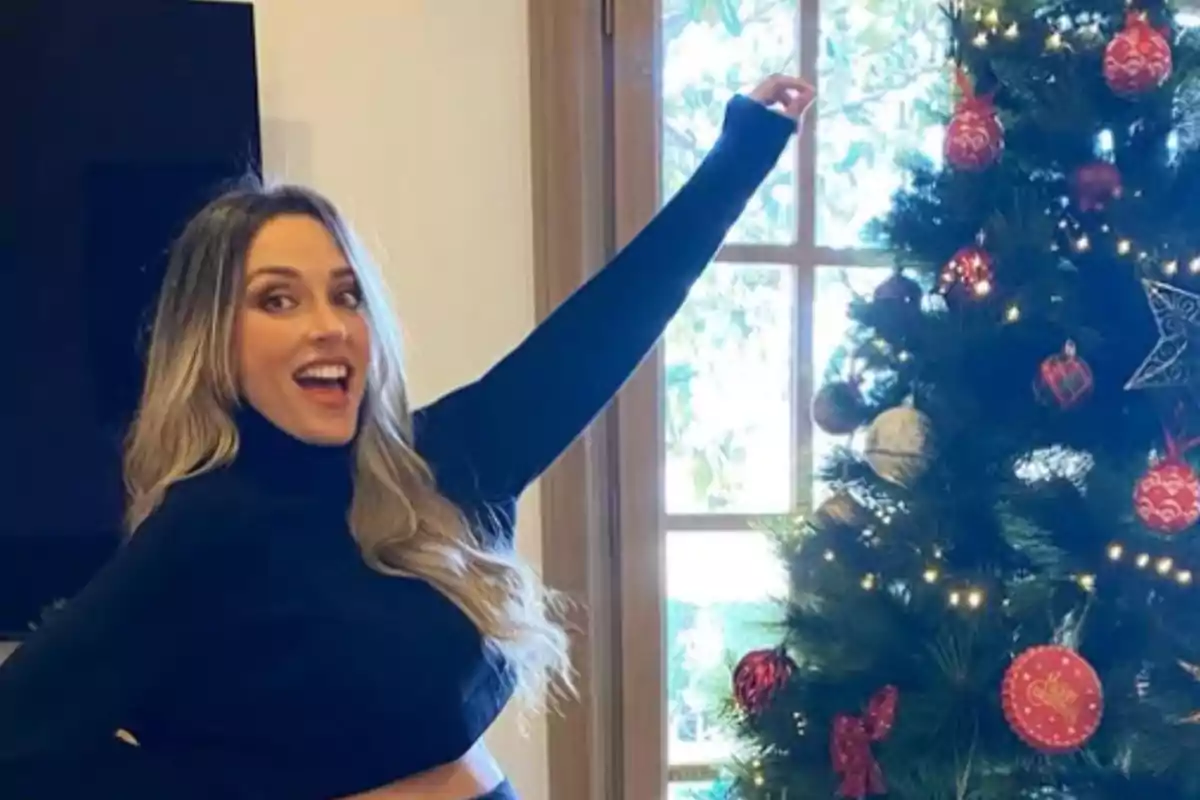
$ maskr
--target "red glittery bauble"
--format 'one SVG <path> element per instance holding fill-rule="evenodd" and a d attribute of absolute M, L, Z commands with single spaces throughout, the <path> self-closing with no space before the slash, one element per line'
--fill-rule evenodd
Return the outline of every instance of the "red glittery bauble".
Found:
<path fill-rule="evenodd" d="M 1002 685 L 1002 703 L 1006 719 L 1016 734 L 1031 747 L 1045 754 L 1067 753 L 1082 746 L 1098 729 L 1103 713 L 1103 690 L 1098 676 L 1090 664 L 1072 649 L 1059 646 L 1038 646 L 1025 651 L 1016 658 L 1005 674 Z"/>
<path fill-rule="evenodd" d="M 1076 354 L 1076 349 L 1073 342 L 1068 341 L 1061 352 L 1048 357 L 1040 364 L 1035 391 L 1037 396 L 1041 399 L 1053 402 L 1063 409 L 1071 408 L 1084 400 L 1091 393 L 1094 383 L 1093 374 L 1088 364 Z"/>
<path fill-rule="evenodd" d="M 1179 459 L 1170 458 L 1149 469 L 1138 481 L 1135 487 L 1133 498 L 1136 514 L 1143 524 L 1158 533 L 1174 535 L 1190 527 L 1200 519 L 1200 479 L 1190 465 Z"/>
<path fill-rule="evenodd" d="M 1004 146 L 1004 134 L 990 96 L 969 96 L 960 103 L 946 131 L 944 150 L 945 159 L 952 166 L 963 171 L 979 171 L 987 168 L 999 158 Z"/>
<path fill-rule="evenodd" d="M 993 287 L 992 282 L 993 270 L 991 257 L 983 248 L 971 245 L 959 249 L 945 266 L 940 274 L 939 287 L 943 293 L 953 290 L 959 290 L 968 295 L 975 297 L 983 297 L 990 293 Z"/>
<path fill-rule="evenodd" d="M 733 675 L 734 698 L 741 709 L 747 713 L 756 714 L 760 713 L 767 707 L 777 691 L 786 684 L 796 667 L 795 663 L 781 648 L 752 651 L 743 656 L 736 666 Z"/>
<path fill-rule="evenodd" d="M 1172 72 L 1172 54 L 1169 42 L 1164 34 L 1152 27 L 1144 15 L 1138 12 L 1130 12 L 1127 16 L 1125 29 L 1111 40 L 1105 48 L 1103 64 L 1104 77 L 1111 90 L 1120 95 L 1139 94 L 1153 89 L 1163 84 Z"/>
<path fill-rule="evenodd" d="M 1116 166 L 1106 161 L 1097 161 L 1081 166 L 1076 170 L 1073 181 L 1073 189 L 1076 203 L 1080 210 L 1085 212 L 1102 210 L 1112 200 L 1120 196 L 1122 189 L 1122 178 Z"/>

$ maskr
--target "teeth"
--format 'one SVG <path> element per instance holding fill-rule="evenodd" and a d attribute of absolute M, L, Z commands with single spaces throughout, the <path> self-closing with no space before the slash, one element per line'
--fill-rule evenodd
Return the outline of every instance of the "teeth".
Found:
<path fill-rule="evenodd" d="M 312 365 L 303 369 L 297 373 L 297 377 L 330 380 L 338 380 L 348 378 L 348 367 L 345 365 Z"/>

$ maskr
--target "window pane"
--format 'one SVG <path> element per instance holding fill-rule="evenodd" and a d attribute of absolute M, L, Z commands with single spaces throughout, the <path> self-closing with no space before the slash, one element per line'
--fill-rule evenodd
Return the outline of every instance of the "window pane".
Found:
<path fill-rule="evenodd" d="M 777 513 L 789 510 L 792 501 L 793 435 L 791 392 L 794 293 L 792 267 L 715 264 L 705 272 L 664 336 L 665 507 L 668 513 Z"/>
<path fill-rule="evenodd" d="M 781 609 L 776 601 L 785 597 L 788 577 L 767 536 L 755 531 L 734 532 L 669 532 L 666 537 L 667 620 L 666 625 L 668 741 L 668 756 L 670 765 L 711 764 L 727 759 L 733 751 L 732 737 L 721 725 L 718 704 L 729 695 L 732 666 L 749 649 L 778 646 L 779 634 L 773 625 L 780 620 Z"/>
<path fill-rule="evenodd" d="M 895 165 L 895 156 L 917 149 L 940 161 L 943 127 L 938 115 L 949 102 L 950 78 L 947 68 L 948 27 L 942 13 L 943 0 L 822 0 L 820 4 L 820 53 L 818 69 L 816 232 L 819 245 L 834 247 L 854 247 L 863 245 L 863 225 L 889 208 L 892 194 L 902 184 L 903 172 Z"/>
<path fill-rule="evenodd" d="M 718 138 L 728 100 L 774 72 L 796 73 L 797 0 L 662 0 L 662 128 L 661 195 L 666 200 L 680 188 Z M 743 243 L 784 243 L 794 241 L 796 225 L 795 137 L 778 165 L 760 188 L 733 229 L 728 240 Z"/>
<path fill-rule="evenodd" d="M 851 323 L 847 316 L 850 304 L 855 294 L 869 296 L 874 292 L 875 288 L 892 274 L 891 268 L 869 267 L 822 267 L 817 269 L 813 315 L 812 373 L 814 377 L 814 390 L 820 386 L 827 367 L 839 347 L 845 343 Z M 829 435 L 812 425 L 813 470 L 817 471 L 832 452 L 834 446 L 846 443 L 846 437 Z M 820 486 L 814 488 L 814 502 L 820 502 Z"/>
<path fill-rule="evenodd" d="M 723 800 L 727 795 L 723 792 L 724 786 L 716 782 L 681 781 L 668 784 L 667 800 Z"/>

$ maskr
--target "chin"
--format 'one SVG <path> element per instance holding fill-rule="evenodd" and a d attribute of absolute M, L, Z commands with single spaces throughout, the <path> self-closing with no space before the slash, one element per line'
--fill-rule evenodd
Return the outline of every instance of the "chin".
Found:
<path fill-rule="evenodd" d="M 299 438 L 307 443 L 320 446 L 340 446 L 348 444 L 353 441 L 356 431 L 354 426 L 344 425 L 333 426 L 323 425 L 309 427 Z"/>
<path fill-rule="evenodd" d="M 346 445 L 352 442 L 354 438 L 353 433 L 348 433 L 342 434 L 322 434 L 310 437 L 305 437 L 305 442 L 318 446 L 326 446 L 333 447 Z"/>

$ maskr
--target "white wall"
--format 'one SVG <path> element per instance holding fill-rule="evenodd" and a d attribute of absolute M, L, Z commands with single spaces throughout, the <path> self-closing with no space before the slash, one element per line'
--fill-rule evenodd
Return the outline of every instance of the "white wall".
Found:
<path fill-rule="evenodd" d="M 408 335 L 411 385 L 417 404 L 476 376 L 530 329 L 534 318 L 526 0 L 341 0 L 337 3 L 290 0 L 255 0 L 266 169 L 280 178 L 311 184 L 331 197 L 348 214 L 387 272 Z M 524 800 L 547 798 L 545 724 L 531 719 L 522 733 L 512 713 L 490 731 L 490 743 Z M 518 545 L 526 556 L 540 565 L 537 498 L 535 493 L 523 500 Z"/>
<path fill-rule="evenodd" d="M 526 12 L 526 0 L 255 0 L 261 105 L 267 171 L 279 179 L 309 184 L 329 195 L 346 212 L 385 269 L 409 337 L 411 389 L 418 405 L 476 376 L 530 329 L 534 318 Z M 524 800 L 547 798 L 546 729 L 541 718 L 520 724 L 511 712 L 488 733 L 490 744 Z M 518 547 L 536 566 L 541 564 L 536 490 L 522 500 Z M 0 642 L 0 661 L 10 646 Z"/>

